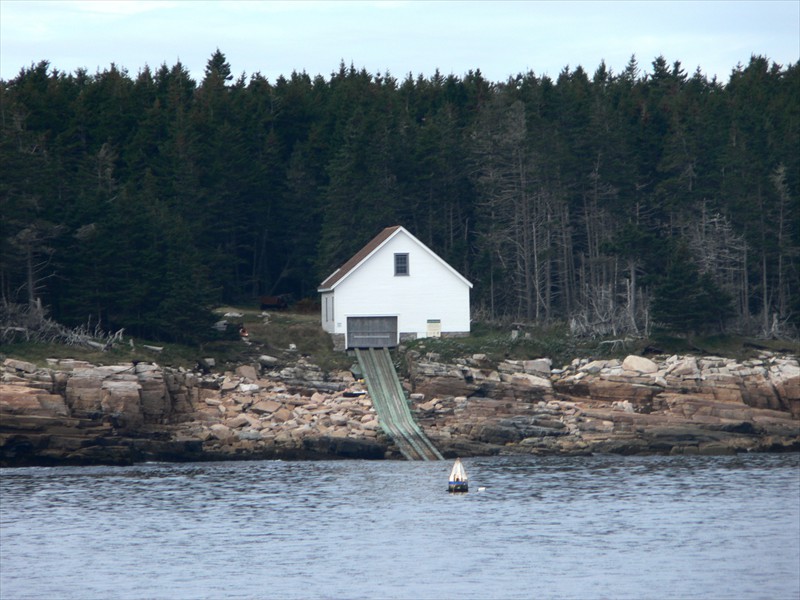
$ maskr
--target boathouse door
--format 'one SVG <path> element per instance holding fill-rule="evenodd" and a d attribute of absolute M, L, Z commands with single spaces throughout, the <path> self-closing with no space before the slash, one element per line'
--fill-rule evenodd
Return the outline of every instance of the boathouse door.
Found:
<path fill-rule="evenodd" d="M 381 316 L 379 317 L 347 317 L 347 348 L 393 347 L 397 346 L 398 335 L 397 316 Z"/>

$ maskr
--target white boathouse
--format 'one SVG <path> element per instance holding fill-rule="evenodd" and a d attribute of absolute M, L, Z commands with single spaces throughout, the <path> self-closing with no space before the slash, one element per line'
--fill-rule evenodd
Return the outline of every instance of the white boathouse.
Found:
<path fill-rule="evenodd" d="M 470 282 L 402 226 L 392 226 L 382 231 L 350 259 L 321 283 L 317 291 L 321 294 L 321 318 L 323 329 L 332 335 L 336 349 L 375 347 L 393 347 L 403 340 L 430 337 L 467 335 L 470 330 Z"/>

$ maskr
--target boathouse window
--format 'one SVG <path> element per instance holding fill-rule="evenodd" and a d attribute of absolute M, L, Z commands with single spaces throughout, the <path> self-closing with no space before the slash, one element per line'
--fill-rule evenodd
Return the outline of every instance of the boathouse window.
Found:
<path fill-rule="evenodd" d="M 409 275 L 409 255 L 406 253 L 395 253 L 394 256 L 394 260 L 395 276 L 405 276 Z"/>

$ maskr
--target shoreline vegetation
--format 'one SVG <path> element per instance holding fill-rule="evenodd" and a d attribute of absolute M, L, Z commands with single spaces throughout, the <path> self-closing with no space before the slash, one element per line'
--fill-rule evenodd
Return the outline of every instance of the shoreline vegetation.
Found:
<path fill-rule="evenodd" d="M 184 344 L 142 339 L 127 335 L 124 329 L 109 333 L 90 321 L 71 329 L 54 322 L 43 309 L 27 309 L 5 303 L 1 310 L 0 330 L 15 330 L 0 343 L 0 358 L 7 357 L 11 348 L 15 357 L 45 366 L 47 358 L 74 358 L 103 365 L 116 361 L 154 361 L 174 367 L 194 368 L 200 359 L 209 357 L 221 365 L 228 363 L 234 367 L 257 357 L 259 353 L 298 353 L 310 358 L 323 368 L 331 370 L 349 368 L 354 358 L 334 350 L 330 336 L 321 329 L 318 304 L 305 301 L 287 310 L 267 311 L 245 306 L 224 306 L 214 309 L 218 336 L 203 343 Z M 546 326 L 508 320 L 494 322 L 472 321 L 470 335 L 459 338 L 427 338 L 404 343 L 402 349 L 430 351 L 451 360 L 480 352 L 495 362 L 505 359 L 529 359 L 534 356 L 547 356 L 555 364 L 571 362 L 574 358 L 599 359 L 623 358 L 627 355 L 683 354 L 714 355 L 741 360 L 755 357 L 762 352 L 800 356 L 800 339 L 751 336 L 718 333 L 695 335 L 663 331 L 654 333 L 649 337 L 628 335 L 623 337 L 575 335 L 564 322 Z M 237 334 L 243 326 L 249 336 L 244 340 Z"/>

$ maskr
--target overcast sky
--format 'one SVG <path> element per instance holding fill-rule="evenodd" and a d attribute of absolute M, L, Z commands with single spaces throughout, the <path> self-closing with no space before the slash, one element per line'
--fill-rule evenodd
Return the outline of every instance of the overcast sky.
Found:
<path fill-rule="evenodd" d="M 489 81 L 498 82 L 527 71 L 555 78 L 564 67 L 582 66 L 591 75 L 602 60 L 617 74 L 635 53 L 641 70 L 650 73 L 652 60 L 662 54 L 670 64 L 678 59 L 690 75 L 699 67 L 704 74 L 724 82 L 737 64 L 746 65 L 753 53 L 783 65 L 800 61 L 800 0 L 756 1 L 643 1 L 608 2 L 472 1 L 468 2 L 378 1 L 259 2 L 255 1 L 200 2 L 185 0 L 132 1 L 110 0 L 68 1 L 0 0 L 0 79 L 13 79 L 22 68 L 46 59 L 60 71 L 73 72 L 82 66 L 92 73 L 115 64 L 135 76 L 146 64 L 154 69 L 180 61 L 199 82 L 210 55 L 218 48 L 225 54 L 235 75 L 260 73 L 272 81 L 298 70 L 328 78 L 341 63 L 402 79 L 409 73 L 430 77 L 435 71 L 460 76 L 478 68 Z"/>

